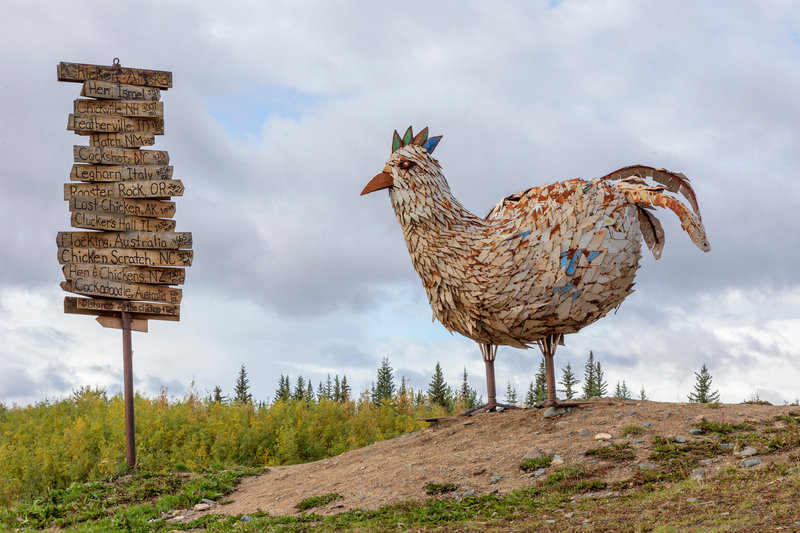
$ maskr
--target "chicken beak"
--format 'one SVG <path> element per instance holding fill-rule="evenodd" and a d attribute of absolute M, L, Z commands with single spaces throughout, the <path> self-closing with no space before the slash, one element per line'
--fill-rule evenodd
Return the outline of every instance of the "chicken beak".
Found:
<path fill-rule="evenodd" d="M 385 167 L 382 172 L 376 175 L 368 184 L 361 193 L 362 196 L 375 191 L 392 187 L 393 183 L 393 177 L 389 168 Z"/>

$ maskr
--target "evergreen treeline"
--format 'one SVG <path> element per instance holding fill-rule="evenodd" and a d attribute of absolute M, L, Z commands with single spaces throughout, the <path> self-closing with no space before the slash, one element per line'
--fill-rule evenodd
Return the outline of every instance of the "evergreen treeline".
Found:
<path fill-rule="evenodd" d="M 372 387 L 354 398 L 346 376 L 329 376 L 315 388 L 310 380 L 281 375 L 272 402 L 254 400 L 245 366 L 241 367 L 231 396 L 225 396 L 220 385 L 201 398 L 192 386 L 182 400 L 168 397 L 166 391 L 154 398 L 135 396 L 138 471 L 143 472 L 169 472 L 180 468 L 203 470 L 237 465 L 246 466 L 291 464 L 321 459 L 422 428 L 425 424 L 414 419 L 456 414 L 484 403 L 469 383 L 466 367 L 457 390 L 448 385 L 438 361 L 426 390 L 414 390 L 403 376 L 398 387 L 388 358 L 383 358 Z M 26 495 L 41 494 L 47 487 L 64 488 L 72 483 L 94 480 L 125 472 L 124 404 L 121 393 L 109 398 L 104 390 L 85 387 L 62 400 L 47 400 L 30 406 L 9 408 L 0 402 L 0 505 Z M 580 390 L 584 399 L 606 396 L 608 386 L 601 365 L 590 350 Z M 505 403 L 532 405 L 547 398 L 544 358 L 521 403 L 510 380 L 507 384 Z M 718 402 L 719 393 L 711 390 L 711 376 L 703 364 L 689 401 Z M 559 396 L 568 399 L 577 397 L 579 383 L 569 362 L 561 372 Z M 625 381 L 618 381 L 613 394 L 619 398 L 632 398 Z M 638 398 L 647 399 L 643 385 Z"/>

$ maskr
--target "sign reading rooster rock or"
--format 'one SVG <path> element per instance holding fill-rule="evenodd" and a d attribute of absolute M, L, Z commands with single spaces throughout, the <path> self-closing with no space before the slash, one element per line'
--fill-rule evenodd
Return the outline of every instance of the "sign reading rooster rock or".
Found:
<path fill-rule="evenodd" d="M 182 285 L 185 280 L 185 267 L 191 266 L 193 257 L 191 232 L 176 232 L 175 204 L 170 197 L 184 195 L 183 182 L 173 179 L 174 171 L 166 151 L 142 149 L 154 145 L 157 136 L 164 135 L 164 111 L 160 93 L 172 87 L 172 72 L 121 67 L 116 60 L 112 67 L 63 62 L 58 65 L 58 81 L 81 83 L 80 98 L 76 99 L 66 129 L 88 140 L 88 145 L 75 145 L 73 151 L 74 161 L 69 178 L 71 182 L 64 185 L 64 199 L 69 205 L 71 226 L 82 230 L 57 234 L 58 260 L 63 267 L 65 281 L 61 283 L 63 290 L 90 298 L 65 297 L 65 313 L 94 315 L 104 327 L 122 328 L 123 314 L 130 313 L 134 330 L 147 332 L 147 320 L 179 320 L 182 290 L 171 285 Z"/>

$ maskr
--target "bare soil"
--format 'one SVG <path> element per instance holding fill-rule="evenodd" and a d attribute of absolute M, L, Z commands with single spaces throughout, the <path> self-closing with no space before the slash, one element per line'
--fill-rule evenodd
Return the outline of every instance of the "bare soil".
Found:
<path fill-rule="evenodd" d="M 355 509 L 372 509 L 406 500 L 428 498 L 424 488 L 428 482 L 458 484 L 460 493 L 474 489 L 478 495 L 496 491 L 501 494 L 536 483 L 536 478 L 518 468 L 524 455 L 535 447 L 545 453 L 558 453 L 566 463 L 593 463 L 592 468 L 602 472 L 600 479 L 609 482 L 630 478 L 637 464 L 648 461 L 654 436 L 682 436 L 689 442 L 696 438 L 688 432 L 703 416 L 709 421 L 738 423 L 744 421 L 773 423 L 780 428 L 780 422 L 772 422 L 774 416 L 787 414 L 798 407 L 745 404 L 724 404 L 713 410 L 707 404 L 609 400 L 603 399 L 589 402 L 561 416 L 545 419 L 541 409 L 515 410 L 445 420 L 426 429 L 313 463 L 270 468 L 266 473 L 246 479 L 227 499 L 235 502 L 215 508 L 212 512 L 235 515 L 263 510 L 273 515 L 298 515 L 297 504 L 305 498 L 336 492 L 344 498 L 312 511 L 323 516 Z M 637 456 L 629 461 L 607 463 L 583 452 L 600 444 L 594 437 L 600 433 L 610 433 L 613 442 L 622 443 L 637 439 L 645 442 L 631 444 Z M 730 451 L 704 466 L 709 478 L 721 468 L 742 460 Z M 624 425 L 642 425 L 645 421 L 652 424 L 640 435 L 622 437 L 621 431 Z M 760 456 L 765 465 L 786 459 L 779 452 Z M 588 430 L 588 436 L 579 436 L 580 429 Z"/>

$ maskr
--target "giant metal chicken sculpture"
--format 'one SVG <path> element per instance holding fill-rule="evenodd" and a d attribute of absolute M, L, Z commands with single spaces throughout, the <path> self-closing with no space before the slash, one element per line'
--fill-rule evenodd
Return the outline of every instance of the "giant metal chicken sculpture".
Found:
<path fill-rule="evenodd" d="M 664 245 L 663 229 L 651 211 L 655 206 L 672 209 L 693 241 L 703 252 L 710 250 L 693 190 L 684 175 L 642 166 L 631 166 L 591 181 L 576 179 L 532 188 L 501 200 L 483 219 L 471 214 L 454 198 L 436 160 L 431 155 L 442 136 L 429 138 L 427 128 L 415 136 L 409 127 L 402 139 L 395 130 L 391 155 L 382 171 L 365 188 L 361 195 L 387 188 L 414 266 L 424 286 L 434 315 L 450 332 L 455 331 L 479 343 L 486 368 L 488 403 L 476 409 L 489 411 L 504 406 L 496 401 L 494 362 L 498 344 L 526 348 L 536 343 L 545 355 L 548 399 L 545 405 L 557 404 L 553 357 L 565 334 L 573 333 L 605 316 L 632 292 L 643 238 L 657 260 Z M 665 192 L 680 192 L 690 202 L 692 210 Z M 662 185 L 650 186 L 643 178 L 648 177 Z"/>

